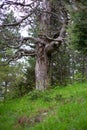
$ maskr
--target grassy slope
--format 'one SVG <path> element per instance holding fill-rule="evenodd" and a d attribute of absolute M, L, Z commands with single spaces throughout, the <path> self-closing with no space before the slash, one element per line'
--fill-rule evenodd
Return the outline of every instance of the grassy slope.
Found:
<path fill-rule="evenodd" d="M 38 92 L 36 91 L 25 96 L 19 99 L 15 99 L 7 102 L 5 103 L 0 103 L 0 130 L 87 130 L 87 84 L 85 83 L 81 84 L 76 84 L 72 86 L 65 87 L 59 88 L 57 87 L 53 89 L 48 90 L 44 92 Z"/>

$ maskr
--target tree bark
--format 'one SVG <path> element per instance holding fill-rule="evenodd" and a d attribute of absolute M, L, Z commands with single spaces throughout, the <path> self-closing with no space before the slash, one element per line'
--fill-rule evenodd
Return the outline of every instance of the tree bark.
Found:
<path fill-rule="evenodd" d="M 36 65 L 35 70 L 36 84 L 36 89 L 43 90 L 48 88 L 49 86 L 49 73 L 48 75 L 49 69 L 49 58 L 45 50 L 45 46 L 40 44 L 40 42 L 37 46 L 37 50 Z"/>
<path fill-rule="evenodd" d="M 48 88 L 49 86 L 49 78 L 48 74 L 49 68 L 49 58 L 45 50 L 45 45 L 43 45 L 39 42 L 36 46 L 36 55 L 37 53 L 36 60 L 35 74 L 36 80 L 36 89 L 43 90 Z M 50 15 L 48 13 L 44 12 L 45 11 L 50 11 L 50 1 L 46 0 L 42 0 L 42 9 L 45 10 L 41 13 L 40 20 L 39 20 L 40 22 L 39 31 L 40 29 L 39 34 L 41 39 L 45 41 L 44 35 L 49 35 L 49 31 L 50 27 L 49 28 L 50 22 Z"/>

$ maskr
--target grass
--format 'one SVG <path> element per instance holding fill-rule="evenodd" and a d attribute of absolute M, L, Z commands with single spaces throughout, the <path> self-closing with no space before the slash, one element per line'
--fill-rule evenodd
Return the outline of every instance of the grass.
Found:
<path fill-rule="evenodd" d="M 23 97 L 22 98 L 10 100 L 3 103 L 0 103 L 0 130 L 87 130 L 87 84 L 85 83 L 79 83 L 81 84 L 77 84 L 66 86 L 68 87 L 63 87 L 59 88 L 58 86 L 53 89 L 47 90 L 44 92 L 34 91 Z"/>

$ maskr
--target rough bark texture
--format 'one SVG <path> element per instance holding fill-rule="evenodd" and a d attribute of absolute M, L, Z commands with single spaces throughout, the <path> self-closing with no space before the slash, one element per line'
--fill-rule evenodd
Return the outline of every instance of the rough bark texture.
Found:
<path fill-rule="evenodd" d="M 45 50 L 45 45 L 43 45 L 40 43 L 38 43 L 36 48 L 37 52 L 36 61 L 35 73 L 36 81 L 36 89 L 43 90 L 47 88 L 48 86 L 49 88 L 49 79 L 48 75 L 49 67 L 48 69 L 49 65 L 49 58 Z M 39 30 L 40 28 L 40 33 L 42 36 L 41 38 L 45 40 L 43 36 L 46 34 L 48 34 L 49 30 L 50 20 L 50 15 L 48 13 L 44 12 L 41 14 L 40 22 L 40 26 Z M 46 11 L 50 11 L 50 2 L 47 0 L 43 0 L 42 4 L 42 8 Z"/>
<path fill-rule="evenodd" d="M 36 89 L 43 90 L 49 87 L 49 79 L 48 75 L 49 67 L 49 60 L 47 55 L 45 51 L 45 46 L 40 44 L 37 45 L 37 50 L 36 65 L 35 69 L 36 81 Z"/>
<path fill-rule="evenodd" d="M 49 87 L 50 83 L 49 76 L 49 64 L 51 53 L 57 48 L 55 47 L 59 48 L 61 44 L 62 40 L 62 34 L 64 31 L 64 24 L 63 27 L 61 27 L 60 33 L 58 35 L 55 39 L 53 39 L 49 37 L 47 36 L 49 36 L 51 31 L 52 31 L 50 27 L 51 25 L 51 15 L 52 14 L 46 13 L 51 11 L 51 1 L 47 0 L 42 0 L 42 6 L 43 12 L 41 13 L 40 20 L 39 31 L 40 29 L 39 35 L 44 44 L 43 44 L 39 41 L 37 45 L 36 43 L 36 51 L 37 49 L 36 54 L 37 54 L 36 59 L 35 75 L 36 79 L 36 89 L 43 90 Z"/>

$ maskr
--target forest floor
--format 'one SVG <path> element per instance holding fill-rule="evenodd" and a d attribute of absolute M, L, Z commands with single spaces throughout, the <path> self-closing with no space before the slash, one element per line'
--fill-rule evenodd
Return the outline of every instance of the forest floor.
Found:
<path fill-rule="evenodd" d="M 87 130 L 87 83 L 78 83 L 80 84 L 69 85 L 66 87 L 58 87 L 58 86 L 52 89 L 46 90 L 44 92 L 36 91 L 31 92 L 23 97 L 11 100 L 4 102 L 0 102 L 0 130 Z"/>

